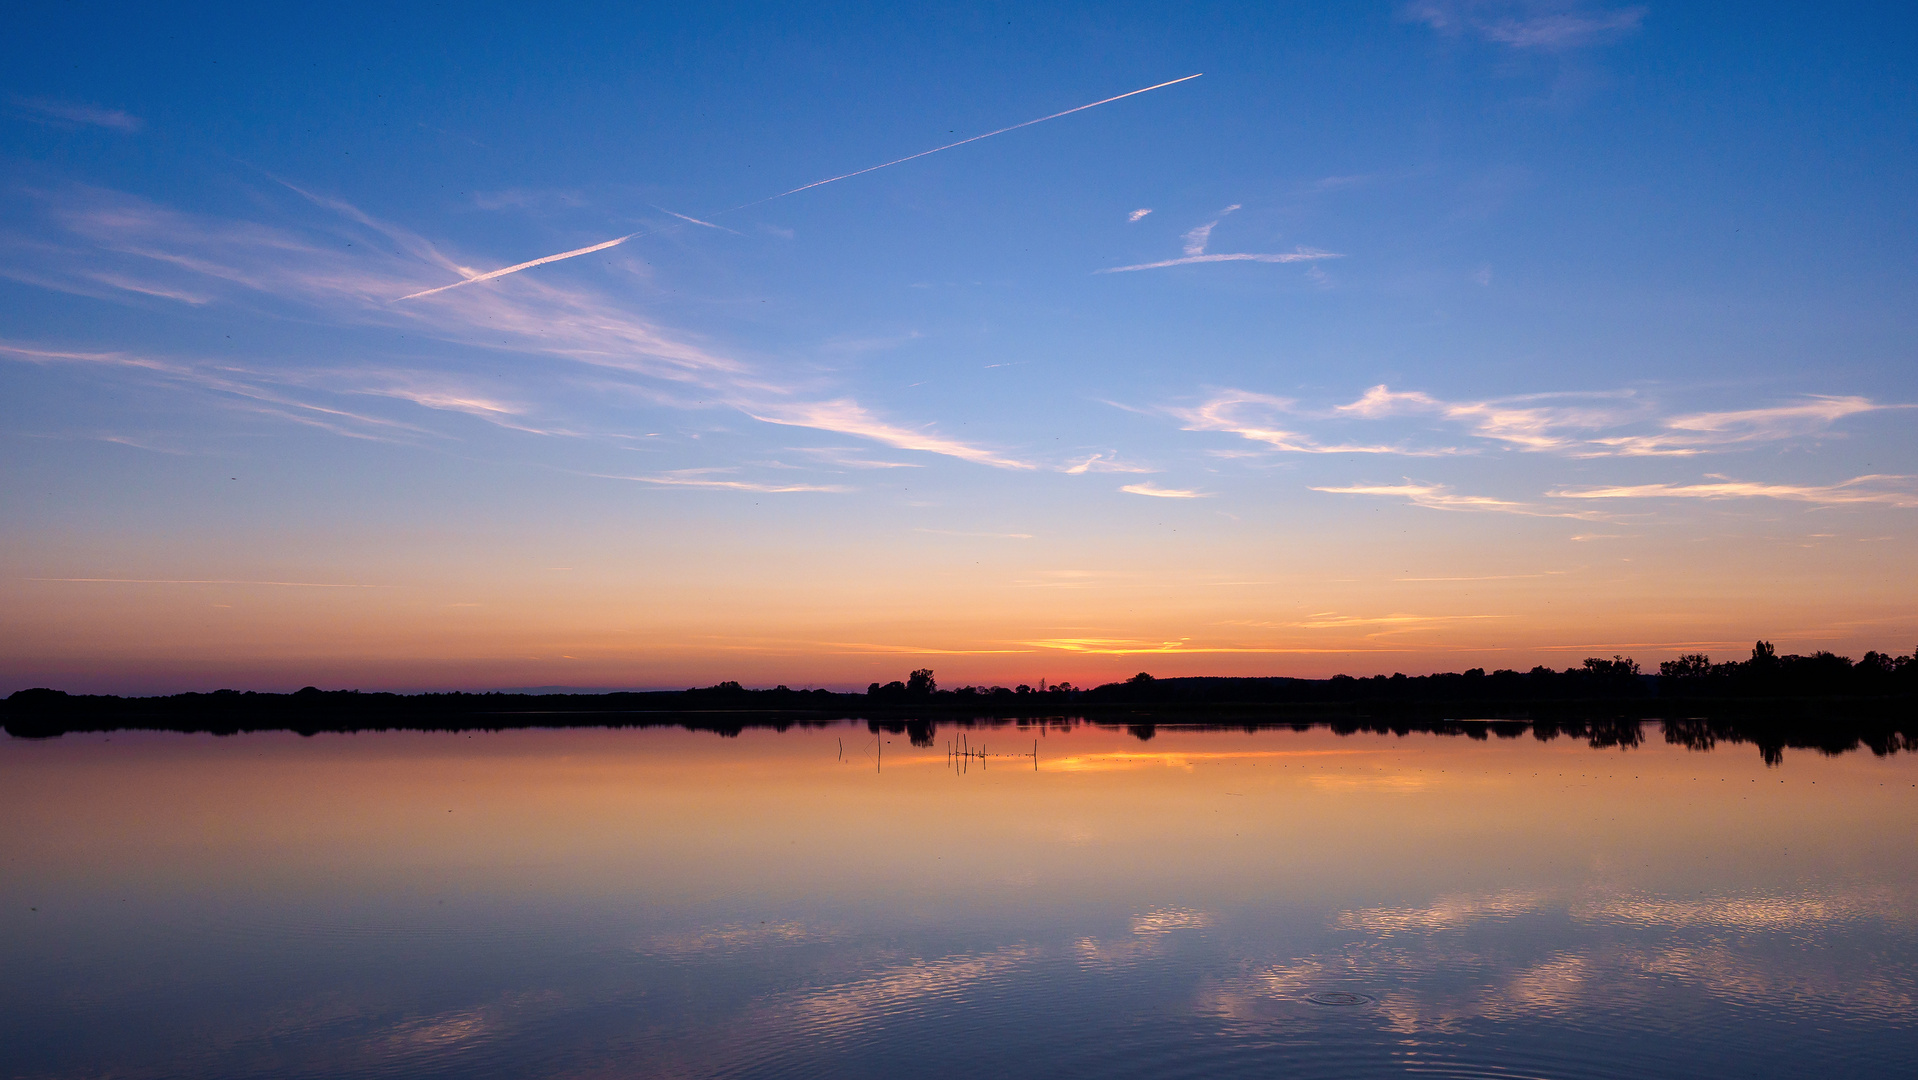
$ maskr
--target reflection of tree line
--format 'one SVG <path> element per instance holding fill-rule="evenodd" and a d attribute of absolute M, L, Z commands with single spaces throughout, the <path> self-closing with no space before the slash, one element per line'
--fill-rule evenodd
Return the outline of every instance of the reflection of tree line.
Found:
<path fill-rule="evenodd" d="M 1783 657 L 1761 640 L 1747 660 L 1717 664 L 1699 653 L 1663 663 L 1657 675 L 1644 674 L 1630 657 L 1591 658 L 1561 671 L 1548 668 L 1323 679 L 1136 676 L 1125 681 L 1079 690 L 1068 683 L 939 689 L 932 669 L 916 669 L 906 680 L 871 685 L 865 694 L 778 687 L 754 691 L 734 681 L 682 691 L 581 694 L 399 694 L 305 689 L 294 694 L 216 693 L 144 698 L 74 695 L 43 689 L 19 691 L 0 703 L 0 720 L 12 736 L 40 737 L 72 732 L 142 729 L 227 733 L 257 731 L 453 730 L 674 725 L 734 735 L 748 727 L 816 726 L 856 717 L 930 747 L 937 722 L 1030 724 L 1064 716 L 1115 724 L 1146 740 L 1164 723 L 1244 728 L 1327 723 L 1337 731 L 1429 732 L 1473 737 L 1577 737 L 1599 746 L 1636 746 L 1641 719 L 1662 720 L 1668 741 L 1704 748 L 1722 741 L 1755 741 L 1770 761 L 1787 746 L 1840 751 L 1862 745 L 1883 754 L 1918 746 L 1918 657 L 1869 653 L 1858 663 L 1829 653 Z"/>
<path fill-rule="evenodd" d="M 1407 720 L 1403 719 L 1247 720 L 1231 723 L 1210 723 L 1179 719 L 1117 724 L 1090 716 L 1045 718 L 973 718 L 943 721 L 962 730 L 1015 728 L 1021 732 L 1042 726 L 1068 730 L 1081 724 L 1123 731 L 1144 742 L 1153 739 L 1161 729 L 1184 732 L 1257 732 L 1279 730 L 1302 732 L 1323 728 L 1341 736 L 1426 734 L 1475 740 L 1514 739 L 1527 735 L 1543 743 L 1562 738 L 1580 740 L 1595 749 L 1634 749 L 1645 744 L 1648 725 L 1656 723 L 1665 743 L 1705 751 L 1725 745 L 1755 745 L 1768 765 L 1780 764 L 1786 749 L 1815 750 L 1830 757 L 1863 748 L 1878 756 L 1918 751 L 1918 722 L 1831 719 L 1815 724 L 1764 718 L 1639 720 L 1635 718 L 1507 720 Z M 869 732 L 906 735 L 915 747 L 934 746 L 942 721 L 921 718 L 905 720 L 867 720 Z"/>

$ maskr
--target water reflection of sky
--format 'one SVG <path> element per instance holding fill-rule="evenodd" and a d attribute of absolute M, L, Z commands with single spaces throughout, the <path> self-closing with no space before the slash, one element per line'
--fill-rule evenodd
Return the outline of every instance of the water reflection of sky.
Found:
<path fill-rule="evenodd" d="M 670 730 L 212 738 L 136 734 L 0 744 L 0 855 L 9 869 L 0 885 L 0 1036 L 18 1076 L 120 1075 L 1272 1075 L 1788 1075 L 1841 1067 L 1846 1075 L 1906 1075 L 1918 1021 L 1918 760 L 1797 753 L 1770 769 L 1749 749 L 1700 753 L 1651 741 L 1629 752 L 1538 740 L 1159 730 L 1150 742 L 1094 727 L 985 734 L 993 756 L 951 767 L 943 731 L 931 751 L 859 727 L 721 736 Z"/>

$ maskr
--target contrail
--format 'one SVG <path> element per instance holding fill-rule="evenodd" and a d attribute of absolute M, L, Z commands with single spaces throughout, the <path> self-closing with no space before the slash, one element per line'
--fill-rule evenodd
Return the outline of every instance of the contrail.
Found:
<path fill-rule="evenodd" d="M 1202 72 L 1128 92 L 941 146 L 881 164 L 817 181 L 711 215 L 717 217 L 762 204 L 838 181 L 859 176 L 995 136 L 1201 77 Z M 619 245 L 643 234 L 636 232 L 606 242 L 532 260 L 474 276 L 450 284 L 399 297 L 400 301 L 429 296 L 466 285 L 487 281 L 549 263 L 589 254 Z M 686 218 L 704 226 L 712 223 Z"/>
<path fill-rule="evenodd" d="M 1200 77 L 1203 72 L 1125 93 L 969 138 L 864 169 L 821 180 L 734 208 L 725 212 L 731 212 L 771 201 L 837 181 L 854 177 L 921 158 L 942 151 L 1096 107 L 1105 104 Z"/>
<path fill-rule="evenodd" d="M 545 264 L 588 254 L 619 245 L 642 234 L 635 232 L 612 240 L 562 253 L 551 255 L 466 278 L 455 283 L 418 292 L 397 299 L 404 300 L 428 296 L 461 286 L 490 280 Z"/>

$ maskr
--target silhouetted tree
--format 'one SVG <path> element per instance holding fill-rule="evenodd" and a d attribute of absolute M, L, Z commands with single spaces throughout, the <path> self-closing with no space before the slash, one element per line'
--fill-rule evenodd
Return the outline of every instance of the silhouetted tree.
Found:
<path fill-rule="evenodd" d="M 916 696 L 930 696 L 936 689 L 936 683 L 934 677 L 934 672 L 930 669 L 918 669 L 911 672 L 905 686 L 906 693 Z"/>
<path fill-rule="evenodd" d="M 1700 653 L 1684 654 L 1674 660 L 1663 661 L 1660 665 L 1660 675 L 1669 678 L 1701 678 L 1711 674 L 1712 666 L 1708 655 Z"/>

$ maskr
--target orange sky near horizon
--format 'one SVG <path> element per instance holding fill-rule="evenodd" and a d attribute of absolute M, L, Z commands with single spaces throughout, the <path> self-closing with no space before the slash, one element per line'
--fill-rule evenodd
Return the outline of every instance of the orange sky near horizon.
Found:
<path fill-rule="evenodd" d="M 1155 531 L 1091 531 L 1082 541 L 935 536 L 869 522 L 821 523 L 802 538 L 713 529 L 691 539 L 639 538 L 628 547 L 545 544 L 534 532 L 436 542 L 431 537 L 278 539 L 268 560 L 266 538 L 180 534 L 139 546 L 131 537 L 77 556 L 48 542 L 9 550 L 0 582 L 0 693 L 40 684 L 76 692 L 148 693 L 233 688 L 489 689 L 514 686 L 683 687 L 734 679 L 750 686 L 859 688 L 929 666 L 943 685 L 1096 684 L 1136 674 L 1330 676 L 1577 665 L 1584 656 L 1631 655 L 1646 667 L 1686 651 L 1738 660 L 1762 637 L 1784 652 L 1907 653 L 1918 643 L 1918 576 L 1905 572 L 1918 546 L 1910 536 L 1874 533 L 1894 511 L 1866 511 L 1820 525 L 1836 535 L 1765 535 L 1762 523 L 1698 516 L 1603 537 L 1556 523 L 1521 522 L 1487 544 L 1483 519 L 1408 506 L 1364 515 L 1366 522 L 1219 522 L 1215 511 L 1180 506 Z"/>

